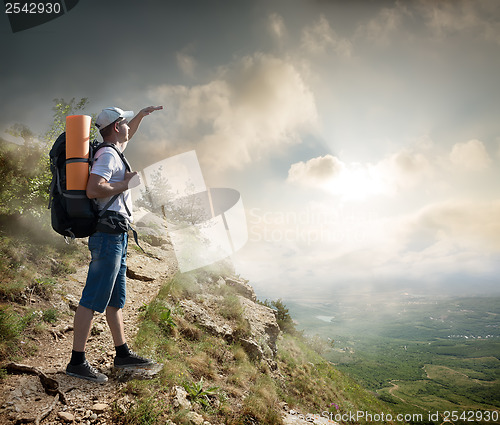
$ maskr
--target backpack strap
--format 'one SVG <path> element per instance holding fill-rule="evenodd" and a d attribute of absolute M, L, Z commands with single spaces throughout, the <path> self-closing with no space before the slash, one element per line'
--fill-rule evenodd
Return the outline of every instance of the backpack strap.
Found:
<path fill-rule="evenodd" d="M 104 142 L 97 146 L 97 147 L 94 153 L 94 155 L 100 149 L 105 147 L 109 147 L 115 150 L 125 165 L 127 170 L 127 171 L 131 172 L 131 167 L 128 161 L 125 157 L 124 154 L 113 144 Z"/>
<path fill-rule="evenodd" d="M 90 159 L 88 158 L 69 158 L 65 160 L 66 165 L 67 164 L 72 163 L 82 162 L 89 163 L 90 161 Z"/>
<path fill-rule="evenodd" d="M 120 195 L 121 193 L 114 195 L 105 205 L 101 211 L 99 212 L 98 217 L 101 218 L 104 214 L 116 200 Z M 129 212 L 127 207 L 127 212 Z"/>
<path fill-rule="evenodd" d="M 125 157 L 123 153 L 118 149 L 116 145 L 110 143 L 102 142 L 95 150 L 94 155 L 100 149 L 105 147 L 109 147 L 115 150 L 119 156 L 126 167 L 127 171 L 131 172 L 131 167 L 128 161 Z M 104 206 L 103 210 L 99 214 L 100 218 L 104 213 L 111 205 L 120 195 L 124 196 L 122 191 L 122 193 L 113 196 L 109 202 Z M 137 231 L 128 223 L 128 229 L 132 231 L 134 240 L 139 248 L 144 252 L 143 248 L 139 244 Z M 130 217 L 132 215 L 126 203 L 123 202 L 127 213 Z"/>
<path fill-rule="evenodd" d="M 56 187 L 58 188 L 60 194 L 61 193 L 62 193 L 60 186 L 59 172 L 58 168 L 55 168 L 53 174 L 53 175 L 49 189 L 49 198 L 48 209 L 50 209 L 52 204 L 52 201 Z"/>
<path fill-rule="evenodd" d="M 115 150 L 124 164 L 127 170 L 127 171 L 131 172 L 131 167 L 127 159 L 126 159 L 124 155 L 114 144 L 104 142 L 97 146 L 96 150 L 95 148 L 94 156 L 100 148 L 109 147 Z M 125 208 L 129 216 L 131 216 L 132 215 L 126 204 L 124 202 Z M 114 197 L 113 202 L 117 199 L 115 198 Z"/>
<path fill-rule="evenodd" d="M 92 157 L 95 158 L 95 155 L 99 149 L 106 147 L 109 147 L 115 150 L 126 167 L 127 171 L 131 172 L 131 167 L 124 155 L 114 144 L 103 142 L 96 147 Z M 99 215 L 100 218 L 104 213 L 114 202 L 120 195 L 124 196 L 122 191 L 122 193 L 113 196 L 107 204 L 103 208 Z M 133 216 L 125 202 L 122 204 L 124 204 L 126 211 L 129 216 Z M 95 161 L 95 159 L 91 162 Z"/>

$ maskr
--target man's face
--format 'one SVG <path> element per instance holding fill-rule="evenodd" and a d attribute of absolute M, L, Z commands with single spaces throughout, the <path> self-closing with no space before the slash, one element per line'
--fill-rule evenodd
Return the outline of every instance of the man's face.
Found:
<path fill-rule="evenodd" d="M 129 130 L 128 121 L 124 119 L 116 123 L 115 127 L 118 133 L 118 135 L 120 142 L 128 142 L 129 138 Z"/>

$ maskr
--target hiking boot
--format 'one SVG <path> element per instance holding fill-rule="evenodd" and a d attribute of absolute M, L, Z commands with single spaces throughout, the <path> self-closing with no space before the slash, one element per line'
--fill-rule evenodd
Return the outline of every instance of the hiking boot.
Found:
<path fill-rule="evenodd" d="M 154 360 L 148 359 L 138 355 L 131 351 L 129 355 L 125 357 L 114 357 L 114 368 L 145 368 L 153 366 L 157 364 Z"/>
<path fill-rule="evenodd" d="M 89 364 L 86 359 L 82 364 L 78 365 L 74 365 L 68 364 L 66 370 L 67 375 L 100 383 L 104 383 L 108 380 L 107 376 L 99 372 Z"/>

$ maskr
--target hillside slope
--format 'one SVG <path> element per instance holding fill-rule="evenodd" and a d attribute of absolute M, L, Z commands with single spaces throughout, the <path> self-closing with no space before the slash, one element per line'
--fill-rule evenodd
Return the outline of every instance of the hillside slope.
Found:
<path fill-rule="evenodd" d="M 225 262 L 195 272 L 182 274 L 178 272 L 174 253 L 168 240 L 144 231 L 141 244 L 147 253 L 141 253 L 132 243 L 129 249 L 128 292 L 124 316 L 129 344 L 141 354 L 155 358 L 163 366 L 160 370 L 128 375 L 115 373 L 111 368 L 114 352 L 111 337 L 103 315 L 96 314 L 87 351 L 88 360 L 111 378 L 107 383 L 99 385 L 66 376 L 64 372 L 71 350 L 73 316 L 86 274 L 88 255 L 84 241 L 77 241 L 72 254 L 77 260 L 59 270 L 67 258 L 54 252 L 37 259 L 36 271 L 25 278 L 37 283 L 10 297 L 4 289 L 1 310 L 4 330 L 16 312 L 35 325 L 27 326 L 8 352 L 2 352 L 4 372 L 0 381 L 0 423 L 164 424 L 168 423 L 191 424 L 305 424 L 307 415 L 317 423 L 357 423 L 362 414 L 386 414 L 390 411 L 381 401 L 336 370 L 313 350 L 310 343 L 300 336 L 280 332 L 273 310 L 256 301 L 255 293 L 245 280 L 235 275 L 229 263 Z M 17 252 L 14 272 L 3 266 L 2 272 L 12 280 L 33 258 L 21 244 L 3 234 L 1 242 L 17 249 L 2 249 L 2 264 Z M 59 271 L 50 282 L 50 291 L 37 290 L 47 275 L 53 276 L 54 267 Z M 43 387 L 44 378 L 55 380 L 56 391 Z M 25 365 L 32 369 L 15 370 L 13 363 Z M 45 320 L 48 312 L 52 312 L 53 320 Z M 3 336 L 3 348 L 8 346 Z"/>

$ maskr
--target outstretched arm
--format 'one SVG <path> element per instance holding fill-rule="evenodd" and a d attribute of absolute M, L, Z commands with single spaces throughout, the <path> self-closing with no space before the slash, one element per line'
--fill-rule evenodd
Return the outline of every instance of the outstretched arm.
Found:
<path fill-rule="evenodd" d="M 140 123 L 144 117 L 150 114 L 155 111 L 164 109 L 163 108 L 163 106 L 151 106 L 144 108 L 133 118 L 132 118 L 128 124 L 129 128 L 129 140 L 131 139 L 136 132 L 138 128 Z"/>

